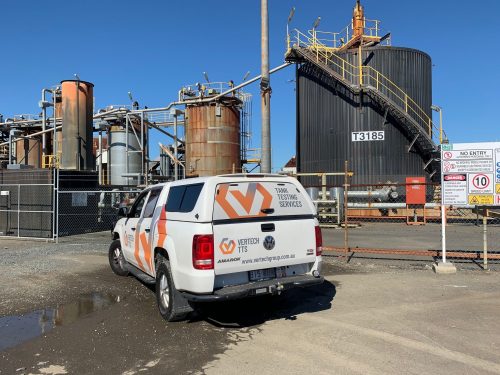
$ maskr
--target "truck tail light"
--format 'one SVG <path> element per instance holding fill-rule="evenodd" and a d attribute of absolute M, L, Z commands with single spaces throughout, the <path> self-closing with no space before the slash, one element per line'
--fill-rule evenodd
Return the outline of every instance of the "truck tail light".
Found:
<path fill-rule="evenodd" d="M 194 235 L 193 239 L 192 250 L 192 256 L 193 268 L 201 270 L 209 270 L 214 268 L 214 244 L 213 235 Z"/>
<path fill-rule="evenodd" d="M 321 230 L 319 226 L 315 226 L 315 230 L 316 248 L 316 256 L 321 256 L 322 254 L 322 244 L 323 246 L 322 235 Z"/>

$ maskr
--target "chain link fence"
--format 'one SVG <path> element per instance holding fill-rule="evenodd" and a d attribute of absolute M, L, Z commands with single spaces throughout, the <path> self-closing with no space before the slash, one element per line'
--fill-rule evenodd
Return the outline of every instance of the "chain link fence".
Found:
<path fill-rule="evenodd" d="M 111 230 L 117 219 L 118 208 L 132 203 L 141 190 L 140 188 L 114 187 L 99 187 L 96 173 L 72 171 L 54 171 L 49 169 L 41 170 L 6 170 L 0 171 L 0 237 L 30 238 L 55 240 L 59 237 L 85 233 Z"/>
<path fill-rule="evenodd" d="M 321 226 L 327 228 L 343 228 L 342 234 L 337 230 L 333 236 L 327 236 L 329 243 L 325 243 L 326 249 L 348 256 L 355 254 L 364 254 L 391 256 L 430 256 L 436 259 L 442 255 L 441 226 L 442 219 L 441 204 L 441 187 L 439 183 L 428 183 L 423 178 L 410 180 L 405 183 L 393 183 L 354 185 L 345 184 L 334 186 L 315 185 L 306 189 L 318 208 L 318 216 Z M 458 260 L 468 259 L 485 266 L 484 255 L 485 248 L 490 263 L 498 263 L 500 256 L 500 209 L 471 206 L 445 207 L 446 239 L 448 258 Z"/>
<path fill-rule="evenodd" d="M 33 184 L 29 185 L 19 184 L 2 184 L 0 187 L 0 236 L 42 238 L 53 238 L 54 214 L 53 206 L 54 190 L 52 184 Z"/>
<path fill-rule="evenodd" d="M 54 239 L 55 212 L 54 207 L 55 198 L 54 181 L 54 177 L 51 170 L 34 170 L 30 169 L 22 170 L 0 170 L 0 237 L 6 237 Z"/>
<path fill-rule="evenodd" d="M 139 193 L 139 189 L 131 190 L 113 189 L 99 190 L 60 190 L 58 193 L 58 237 L 102 231 L 111 231 L 118 218 L 117 214 L 119 207 L 130 205 Z"/>

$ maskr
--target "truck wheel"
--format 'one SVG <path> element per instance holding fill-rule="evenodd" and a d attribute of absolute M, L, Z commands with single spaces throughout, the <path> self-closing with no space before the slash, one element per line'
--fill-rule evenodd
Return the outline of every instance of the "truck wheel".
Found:
<path fill-rule="evenodd" d="M 121 244 L 119 239 L 112 241 L 110 246 L 108 255 L 110 266 L 114 273 L 120 276 L 126 276 L 130 273 L 126 269 L 126 261 L 123 255 L 121 248 Z"/>
<path fill-rule="evenodd" d="M 157 302 L 161 316 L 166 320 L 170 322 L 183 320 L 187 316 L 189 312 L 193 311 L 187 300 L 179 293 L 175 287 L 171 273 L 170 263 L 164 257 L 160 256 L 158 260 L 158 266 L 156 274 L 156 294 Z"/>

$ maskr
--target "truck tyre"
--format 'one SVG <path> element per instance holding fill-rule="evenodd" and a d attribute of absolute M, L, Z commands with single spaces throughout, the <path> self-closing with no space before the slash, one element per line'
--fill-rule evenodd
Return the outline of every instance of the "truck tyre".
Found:
<path fill-rule="evenodd" d="M 110 246 L 108 255 L 110 266 L 114 273 L 120 276 L 127 276 L 129 273 L 126 268 L 126 261 L 123 255 L 121 248 L 121 244 L 119 239 L 112 241 Z"/>
<path fill-rule="evenodd" d="M 173 280 L 169 261 L 160 255 L 157 260 L 156 285 L 156 295 L 158 307 L 161 315 L 164 319 L 170 322 L 182 320 L 193 310 L 186 299 L 182 295 L 175 287 Z"/>

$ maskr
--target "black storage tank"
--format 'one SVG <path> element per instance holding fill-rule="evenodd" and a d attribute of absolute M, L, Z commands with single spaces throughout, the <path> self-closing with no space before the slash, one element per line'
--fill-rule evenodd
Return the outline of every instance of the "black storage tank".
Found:
<path fill-rule="evenodd" d="M 298 172 L 343 172 L 346 159 L 350 164 L 350 170 L 354 171 L 353 184 L 369 184 L 391 182 L 404 183 L 407 176 L 429 176 L 424 170 L 425 159 L 418 147 L 414 147 L 408 152 L 409 146 L 413 140 L 400 125 L 399 121 L 375 104 L 367 94 L 354 94 L 341 84 L 333 79 L 320 69 L 309 63 L 304 63 L 297 67 L 297 162 Z M 371 66 L 391 80 L 412 98 L 430 118 L 432 99 L 432 67 L 430 55 L 415 49 L 381 46 L 361 49 L 363 65 Z M 356 142 L 352 141 L 352 131 L 385 131 L 385 140 Z M 358 67 L 358 48 L 338 55 Z M 328 184 L 342 184 L 343 178 L 330 178 Z M 314 184 L 309 179 L 303 182 Z"/>

